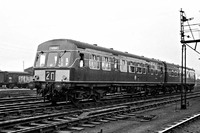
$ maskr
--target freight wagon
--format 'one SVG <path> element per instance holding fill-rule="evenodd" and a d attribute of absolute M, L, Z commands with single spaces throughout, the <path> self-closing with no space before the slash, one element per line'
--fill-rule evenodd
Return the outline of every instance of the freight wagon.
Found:
<path fill-rule="evenodd" d="M 30 73 L 26 72 L 22 72 L 6 71 L 0 71 L 0 85 L 1 87 L 12 88 L 16 87 L 21 88 L 26 88 L 28 87 L 28 83 L 32 81 L 32 77 L 33 77 Z"/>

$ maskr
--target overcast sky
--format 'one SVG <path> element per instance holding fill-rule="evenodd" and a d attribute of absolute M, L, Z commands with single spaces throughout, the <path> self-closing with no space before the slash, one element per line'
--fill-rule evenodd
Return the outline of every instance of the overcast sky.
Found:
<path fill-rule="evenodd" d="M 72 39 L 101 46 L 135 54 L 151 58 L 153 58 L 177 64 L 181 64 L 180 22 L 180 9 L 182 8 L 188 17 L 195 17 L 190 23 L 200 23 L 200 0 L 0 0 L 0 70 L 15 71 L 23 71 L 23 61 L 25 68 L 33 66 L 37 48 L 39 44 L 47 40 L 64 38 L 67 39 Z M 187 49 L 187 66 L 200 70 L 200 56 L 188 48 Z M 200 51 L 200 45 L 198 45 L 196 49 Z M 199 33 L 194 37 L 200 38 Z"/>

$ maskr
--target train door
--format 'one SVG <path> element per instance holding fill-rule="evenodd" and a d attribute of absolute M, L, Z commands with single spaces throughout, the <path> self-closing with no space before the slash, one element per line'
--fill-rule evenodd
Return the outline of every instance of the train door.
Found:
<path fill-rule="evenodd" d="M 79 56 L 80 60 L 79 58 L 79 66 L 80 68 L 78 72 L 77 73 L 78 77 L 78 81 L 86 81 L 87 79 L 86 80 L 87 74 L 86 76 L 87 72 L 87 66 L 86 68 L 87 64 L 85 59 L 86 57 L 87 56 L 83 53 L 80 53 Z"/>
<path fill-rule="evenodd" d="M 112 76 L 113 74 L 112 78 L 113 76 L 112 81 L 119 81 L 119 78 L 120 74 L 119 76 L 120 68 L 120 61 L 118 57 L 114 57 L 113 60 L 114 63 L 112 64 L 115 65 L 111 68 L 113 68 L 112 72 L 113 73 Z"/>
<path fill-rule="evenodd" d="M 160 64 L 160 81 L 164 82 L 164 76 L 165 78 L 164 69 L 164 65 L 162 64 Z"/>
<path fill-rule="evenodd" d="M 163 74 L 164 78 L 164 83 L 167 83 L 168 79 L 167 66 L 168 65 L 164 62 L 163 61 L 164 69 L 164 76 Z"/>
<path fill-rule="evenodd" d="M 150 81 L 151 77 L 150 79 L 150 65 L 148 64 L 146 64 L 146 69 L 147 67 L 146 74 L 146 81 Z"/>
<path fill-rule="evenodd" d="M 146 75 L 147 79 L 146 78 L 147 82 L 153 83 L 151 82 L 155 82 L 155 71 L 154 73 L 155 69 L 155 68 L 152 64 L 152 62 L 148 62 L 146 65 L 147 69 Z"/>

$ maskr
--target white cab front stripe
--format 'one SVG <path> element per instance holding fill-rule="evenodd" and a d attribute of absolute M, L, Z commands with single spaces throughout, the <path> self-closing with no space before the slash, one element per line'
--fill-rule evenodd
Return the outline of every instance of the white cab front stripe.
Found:
<path fill-rule="evenodd" d="M 65 82 L 69 81 L 70 75 L 70 70 L 52 70 L 50 71 L 55 71 L 55 81 L 58 82 L 62 82 L 60 81 Z M 45 78 L 45 71 L 47 70 L 35 70 L 35 75 L 39 76 L 39 79 L 35 81 L 46 81 Z"/>

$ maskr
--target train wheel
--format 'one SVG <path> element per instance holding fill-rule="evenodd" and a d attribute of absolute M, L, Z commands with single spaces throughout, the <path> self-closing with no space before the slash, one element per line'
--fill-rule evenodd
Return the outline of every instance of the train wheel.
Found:
<path fill-rule="evenodd" d="M 71 103 L 77 107 L 78 107 L 78 106 L 80 102 L 81 101 L 73 96 L 69 96 L 68 99 L 69 97 L 69 101 L 71 101 Z"/>
<path fill-rule="evenodd" d="M 56 105 L 58 103 L 54 100 L 51 101 L 52 105 Z"/>
<path fill-rule="evenodd" d="M 71 99 L 72 104 L 76 106 L 77 107 L 79 107 L 80 101 L 81 100 L 75 99 Z"/>
<path fill-rule="evenodd" d="M 56 105 L 57 103 L 57 102 L 56 98 L 52 95 L 51 96 L 51 101 L 52 105 Z"/>
<path fill-rule="evenodd" d="M 96 102 L 99 102 L 101 98 L 100 94 L 96 93 L 98 94 L 96 94 L 93 96 L 93 100 Z"/>
<path fill-rule="evenodd" d="M 15 88 L 14 87 L 14 84 L 10 84 L 9 87 L 11 89 Z"/>

